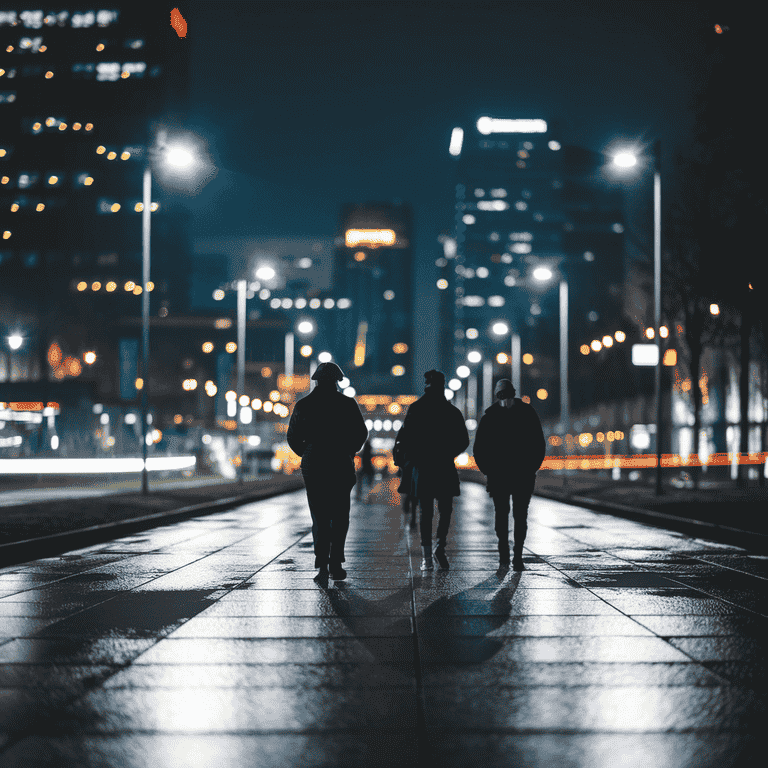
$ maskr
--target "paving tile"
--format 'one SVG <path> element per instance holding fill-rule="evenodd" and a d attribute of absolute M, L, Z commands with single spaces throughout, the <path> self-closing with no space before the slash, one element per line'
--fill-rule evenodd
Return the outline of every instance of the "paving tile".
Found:
<path fill-rule="evenodd" d="M 29 737 L 17 743 L 3 755 L 3 768 L 147 768 L 212 768 L 241 768 L 246 765 L 261 768 L 328 768 L 332 766 L 340 768 L 419 768 L 416 735 L 411 729 L 401 733 L 386 732 L 375 729 L 367 732 L 292 734 L 208 734 L 204 735 L 131 733 L 126 735 L 99 735 L 53 738 Z"/>
<path fill-rule="evenodd" d="M 50 638 L 17 639 L 0 646 L 0 663 L 43 664 L 76 663 L 102 664 L 106 663 L 121 664 L 128 662 L 155 643 L 154 639 L 140 639 L 117 637 L 106 638 L 72 637 Z"/>
<path fill-rule="evenodd" d="M 398 618 L 374 617 L 365 616 L 348 618 L 284 617 L 239 617 L 235 618 L 215 617 L 200 617 L 188 621 L 169 635 L 170 639 L 185 638 L 322 638 L 345 637 L 378 637 L 411 636 L 413 632 L 411 617 Z"/>
<path fill-rule="evenodd" d="M 115 688 L 90 692 L 65 709 L 55 730 L 66 731 L 69 727 L 78 728 L 81 732 L 124 733 L 134 730 L 181 733 L 252 733 L 278 731 L 287 732 L 311 729 L 316 731 L 360 729 L 405 730 L 415 728 L 417 707 L 416 692 L 409 688 L 395 688 L 330 690 L 322 688 L 296 689 L 292 688 L 120 689 Z"/>
<path fill-rule="evenodd" d="M 245 663 L 378 663 L 412 667 L 414 662 L 414 651 L 412 638 L 385 638 L 283 639 L 256 639 L 252 640 L 232 639 L 163 639 L 137 658 L 134 664 Z M 0 659 L 4 647 L 0 645 Z"/>
<path fill-rule="evenodd" d="M 723 768 L 754 764 L 760 752 L 759 741 L 752 734 L 736 733 L 646 733 L 640 734 L 517 733 L 513 735 L 464 733 L 454 731 L 437 731 L 430 735 L 430 746 L 435 762 L 444 768 L 464 768 L 469 765 L 481 765 L 485 768 L 508 768 L 513 765 L 529 768 L 612 768 L 650 768 Z"/>
<path fill-rule="evenodd" d="M 729 730 L 747 733 L 765 720 L 766 708 L 762 702 L 738 689 L 727 687 L 592 687 L 559 689 L 550 687 L 498 690 L 493 697 L 476 696 L 472 691 L 463 692 L 452 689 L 428 688 L 424 694 L 426 720 L 429 727 L 485 730 L 606 732 L 641 733 L 647 731 L 680 732 L 694 730 Z"/>
<path fill-rule="evenodd" d="M 276 664 L 215 664 L 133 665 L 114 674 L 103 684 L 105 688 L 271 688 L 279 687 L 300 688 L 324 687 L 337 689 L 354 688 L 394 687 L 415 689 L 416 680 L 411 671 L 381 664 L 364 663 L 322 664 L 296 663 L 280 663 Z"/>
<path fill-rule="evenodd" d="M 765 664 L 768 659 L 768 655 L 764 638 L 726 637 L 671 637 L 668 642 L 697 661 L 739 661 Z"/>
<path fill-rule="evenodd" d="M 509 636 L 532 637 L 566 637 L 609 636 L 653 636 L 652 632 L 626 616 L 525 616 L 507 617 L 503 616 L 467 617 L 417 617 L 416 624 L 419 637 L 423 637 L 428 634 L 440 636 L 478 636 L 501 637 Z"/>
<path fill-rule="evenodd" d="M 750 614 L 737 615 L 703 616 L 652 616 L 633 615 L 635 620 L 659 636 L 669 637 L 674 636 L 734 636 L 764 638 L 768 635 L 768 619 Z"/>
<path fill-rule="evenodd" d="M 725 682 L 722 676 L 713 673 L 704 666 L 694 662 L 652 662 L 638 663 L 570 662 L 536 662 L 503 660 L 497 656 L 487 661 L 472 663 L 424 663 L 422 670 L 422 683 L 424 687 L 435 687 L 463 689 L 508 687 L 551 686 L 557 688 L 577 686 L 623 687 L 672 686 L 692 686 L 703 685 L 721 687 Z"/>

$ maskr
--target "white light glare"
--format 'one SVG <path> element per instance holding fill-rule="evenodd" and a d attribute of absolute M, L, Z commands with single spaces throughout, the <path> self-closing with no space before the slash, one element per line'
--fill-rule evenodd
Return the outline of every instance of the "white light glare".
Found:
<path fill-rule="evenodd" d="M 500 321 L 493 323 L 492 330 L 496 335 L 505 335 L 509 330 L 508 326 L 505 322 Z"/>
<path fill-rule="evenodd" d="M 194 161 L 194 157 L 191 152 L 180 147 L 176 147 L 169 150 L 166 155 L 166 161 L 171 165 L 180 168 L 190 167 Z"/>
<path fill-rule="evenodd" d="M 482 355 L 479 351 L 473 350 L 468 353 L 467 358 L 469 362 L 476 363 L 482 359 Z"/>
<path fill-rule="evenodd" d="M 329 362 L 333 359 L 331 353 L 327 352 L 323 352 L 319 353 L 318 357 L 318 361 L 321 363 L 325 362 Z"/>
<path fill-rule="evenodd" d="M 479 119 L 476 124 L 479 132 L 484 135 L 488 135 L 492 133 L 545 133 L 547 130 L 547 122 L 541 119 L 496 119 L 485 116 Z"/>
<path fill-rule="evenodd" d="M 634 166 L 637 162 L 636 156 L 632 154 L 627 152 L 616 154 L 613 159 L 615 164 L 621 167 L 630 167 Z"/>
<path fill-rule="evenodd" d="M 311 321 L 306 320 L 300 322 L 297 327 L 298 332 L 305 334 L 311 333 L 313 331 L 314 327 Z"/>
<path fill-rule="evenodd" d="M 456 158 L 460 155 L 463 141 L 463 129 L 459 127 L 455 127 L 452 131 L 449 149 L 449 153 Z"/>
<path fill-rule="evenodd" d="M 255 275 L 258 279 L 263 280 L 268 280 L 272 279 L 276 275 L 275 271 L 272 267 L 268 266 L 262 266 L 256 270 Z"/>
<path fill-rule="evenodd" d="M 7 337 L 9 347 L 13 350 L 19 349 L 23 342 L 23 337 L 18 334 L 13 334 Z"/>
<path fill-rule="evenodd" d="M 538 267 L 533 270 L 533 278 L 539 281 L 544 281 L 549 280 L 552 276 L 552 272 L 549 268 L 545 267 Z"/>
<path fill-rule="evenodd" d="M 468 366 L 462 365 L 457 367 L 456 372 L 459 377 L 463 378 L 467 378 L 470 374 L 470 370 Z"/>
<path fill-rule="evenodd" d="M 0 474 L 56 474 L 135 473 L 142 472 L 142 458 L 87 458 L 83 459 L 65 458 L 25 458 L 23 459 L 4 459 L 0 466 Z M 183 469 L 194 467 L 196 462 L 195 456 L 177 456 L 175 457 L 154 457 L 146 459 L 148 471 Z"/>

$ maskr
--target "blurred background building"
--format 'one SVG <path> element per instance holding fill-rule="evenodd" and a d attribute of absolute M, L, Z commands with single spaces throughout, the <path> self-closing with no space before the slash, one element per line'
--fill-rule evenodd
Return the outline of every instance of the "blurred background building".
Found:
<path fill-rule="evenodd" d="M 443 253 L 436 262 L 441 271 L 438 287 L 447 297 L 442 301 L 444 366 L 456 389 L 456 401 L 472 424 L 492 401 L 493 383 L 504 375 L 520 381 L 519 395 L 532 399 L 543 419 L 560 415 L 560 350 L 561 298 L 567 285 L 568 381 L 571 407 L 576 408 L 616 395 L 627 383 L 621 375 L 607 380 L 598 375 L 592 358 L 588 366 L 573 350 L 617 331 L 616 320 L 621 314 L 624 269 L 623 203 L 621 193 L 607 187 L 600 177 L 605 157 L 563 144 L 557 122 L 543 119 L 495 119 L 485 116 L 472 125 L 454 128 L 449 152 L 455 160 L 455 231 L 442 239 Z M 631 366 L 624 348 L 620 370 Z"/>

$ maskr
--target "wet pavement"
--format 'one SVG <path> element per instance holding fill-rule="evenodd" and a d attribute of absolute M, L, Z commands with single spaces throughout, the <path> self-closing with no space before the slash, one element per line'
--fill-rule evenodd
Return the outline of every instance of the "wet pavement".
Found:
<path fill-rule="evenodd" d="M 291 766 L 517 766 L 577 768 L 697 768 L 753 765 L 766 748 L 768 557 L 542 498 L 532 500 L 523 573 L 498 569 L 491 503 L 482 486 L 465 482 L 455 505 L 448 551 L 450 570 L 421 573 L 418 534 L 408 528 L 393 478 L 354 500 L 344 582 L 315 580 L 309 516 L 303 491 L 259 501 L 53 557 L 0 569 L 0 766 L 217 768 Z"/>

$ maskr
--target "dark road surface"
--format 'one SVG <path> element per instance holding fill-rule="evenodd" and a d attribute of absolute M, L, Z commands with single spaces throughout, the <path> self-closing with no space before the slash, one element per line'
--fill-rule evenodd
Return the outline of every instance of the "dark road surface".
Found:
<path fill-rule="evenodd" d="M 450 570 L 421 574 L 418 537 L 408 529 L 393 478 L 354 501 L 347 549 L 346 582 L 315 582 L 308 508 L 303 490 L 0 570 L 0 767 L 99 766 L 185 768 L 381 766 L 530 766 L 534 768 L 722 768 L 760 763 L 766 747 L 766 637 L 768 633 L 768 557 L 542 498 L 532 500 L 524 572 L 498 571 L 491 502 L 481 486 L 465 482 L 456 503 L 448 551 Z"/>

